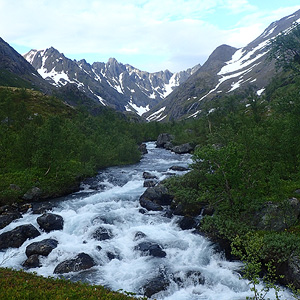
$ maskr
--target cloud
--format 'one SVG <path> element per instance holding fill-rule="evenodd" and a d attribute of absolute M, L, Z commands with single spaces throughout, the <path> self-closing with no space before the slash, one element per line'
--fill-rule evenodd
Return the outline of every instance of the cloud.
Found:
<path fill-rule="evenodd" d="M 145 0 L 51 0 L 18 0 L 17 6 L 14 1 L 0 0 L 0 34 L 7 42 L 39 49 L 53 46 L 60 51 L 71 55 L 80 54 L 84 58 L 85 54 L 98 53 L 100 57 L 109 56 L 121 57 L 128 60 L 123 63 L 134 62 L 135 57 L 139 59 L 139 68 L 151 67 L 151 71 L 167 68 L 178 71 L 203 62 L 218 45 L 225 43 L 238 47 L 243 46 L 259 35 L 269 23 L 292 12 L 291 9 L 263 12 L 246 0 Z M 222 25 L 223 16 L 237 20 L 234 27 L 229 29 Z M 215 17 L 218 11 L 220 18 Z"/>

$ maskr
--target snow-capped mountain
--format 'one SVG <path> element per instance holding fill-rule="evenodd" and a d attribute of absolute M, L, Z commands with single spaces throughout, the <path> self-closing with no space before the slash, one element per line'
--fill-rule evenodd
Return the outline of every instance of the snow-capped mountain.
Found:
<path fill-rule="evenodd" d="M 155 73 L 151 73 L 139 70 L 130 65 L 119 63 L 115 58 L 110 58 L 107 63 L 100 62 L 96 62 L 91 65 L 84 60 L 77 61 L 69 59 L 52 47 L 44 50 L 31 50 L 23 56 L 38 72 L 41 76 L 53 85 L 57 87 L 61 87 L 70 84 L 76 85 L 79 90 L 83 92 L 89 97 L 99 102 L 103 105 L 112 107 L 120 111 L 132 111 L 142 115 L 160 102 L 191 75 L 199 69 L 200 65 L 188 70 L 174 74 L 167 70 Z"/>
<path fill-rule="evenodd" d="M 257 38 L 245 47 L 239 49 L 226 45 L 221 45 L 214 51 L 203 65 L 179 87 L 153 109 L 145 115 L 150 120 L 154 120 L 158 121 L 196 117 L 201 113 L 204 103 L 221 95 L 240 92 L 250 87 L 254 89 L 258 95 L 262 94 L 266 86 L 275 74 L 275 63 L 267 60 L 268 46 L 271 40 L 283 32 L 288 32 L 294 22 L 300 21 L 300 10 L 293 14 L 273 23 Z"/>

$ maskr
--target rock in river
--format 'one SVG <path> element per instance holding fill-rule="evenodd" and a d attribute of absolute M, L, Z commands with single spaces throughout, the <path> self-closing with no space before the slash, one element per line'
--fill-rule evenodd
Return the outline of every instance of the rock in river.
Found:
<path fill-rule="evenodd" d="M 46 213 L 36 219 L 41 229 L 43 229 L 45 232 L 49 232 L 55 230 L 62 230 L 63 228 L 64 221 L 62 217 L 59 215 L 50 213 Z"/>

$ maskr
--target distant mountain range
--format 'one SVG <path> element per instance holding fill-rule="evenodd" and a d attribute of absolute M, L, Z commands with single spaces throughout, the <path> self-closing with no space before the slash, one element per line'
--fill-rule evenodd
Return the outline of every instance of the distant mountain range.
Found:
<path fill-rule="evenodd" d="M 44 50 L 31 50 L 23 56 L 35 69 L 41 76 L 51 84 L 57 87 L 62 87 L 68 84 L 72 84 L 89 97 L 99 102 L 103 105 L 112 107 L 120 111 L 131 111 L 141 115 L 148 111 L 160 102 L 178 86 L 188 79 L 188 77 L 200 68 L 200 64 L 191 69 L 177 73 L 172 73 L 168 70 L 154 73 L 151 73 L 139 70 L 128 64 L 124 65 L 113 58 L 110 58 L 107 63 L 100 62 L 96 62 L 92 64 L 87 63 L 84 59 L 79 61 L 69 59 L 57 50 L 52 47 Z"/>
<path fill-rule="evenodd" d="M 243 48 L 237 49 L 227 45 L 222 45 L 215 49 L 206 62 L 193 74 L 189 78 L 153 109 L 145 115 L 148 120 L 175 120 L 196 117 L 201 113 L 204 103 L 224 94 L 229 95 L 233 93 L 240 92 L 251 87 L 256 91 L 258 95 L 262 94 L 266 86 L 275 74 L 275 63 L 266 60 L 268 51 L 267 46 L 271 41 L 282 32 L 288 32 L 294 22 L 300 21 L 300 10 L 271 24 L 260 36 Z"/>
<path fill-rule="evenodd" d="M 293 14 L 273 23 L 257 38 L 245 47 L 239 49 L 226 45 L 222 45 L 216 48 L 205 63 L 181 72 L 173 73 L 167 70 L 154 73 L 142 71 L 130 65 L 119 63 L 115 58 L 110 58 L 107 63 L 97 62 L 90 64 L 83 60 L 78 61 L 69 59 L 53 47 L 43 50 L 32 50 L 22 56 L 0 38 L 0 85 L 17 86 L 41 90 L 45 93 L 58 96 L 69 104 L 85 106 L 92 112 L 102 107 L 111 107 L 122 112 L 132 112 L 144 117 L 151 121 L 164 121 L 191 118 L 200 116 L 203 108 L 203 104 L 224 94 L 228 95 L 246 90 L 250 87 L 260 96 L 276 72 L 274 63 L 266 60 L 269 42 L 282 32 L 288 32 L 294 22 L 300 21 L 300 10 Z"/>

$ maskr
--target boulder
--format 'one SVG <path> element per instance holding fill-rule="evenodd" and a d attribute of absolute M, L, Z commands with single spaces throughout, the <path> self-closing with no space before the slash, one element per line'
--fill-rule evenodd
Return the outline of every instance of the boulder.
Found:
<path fill-rule="evenodd" d="M 259 230 L 263 230 L 282 231 L 289 228 L 294 225 L 297 221 L 300 215 L 300 204 L 299 200 L 295 198 L 291 198 L 278 204 L 278 203 L 269 202 L 264 205 L 254 216 L 253 221 L 254 219 L 254 224 Z"/>
<path fill-rule="evenodd" d="M 141 206 L 149 211 L 162 211 L 163 209 L 164 208 L 160 205 L 150 200 L 143 197 L 142 198 L 141 196 L 139 201 Z M 141 213 L 145 213 L 144 211 L 140 210 Z"/>
<path fill-rule="evenodd" d="M 167 133 L 163 133 L 159 135 L 156 142 L 156 146 L 159 147 L 164 147 L 166 143 L 171 143 L 174 139 L 175 137 L 172 135 Z"/>
<path fill-rule="evenodd" d="M 176 153 L 179 154 L 191 153 L 194 149 L 194 148 L 190 143 L 186 143 L 181 145 L 175 146 L 171 149 L 171 150 Z"/>
<path fill-rule="evenodd" d="M 162 205 L 169 205 L 171 204 L 174 197 L 170 194 L 168 190 L 164 185 L 160 184 L 154 187 L 147 188 L 145 192 L 141 195 L 140 200 L 142 199 L 146 199 L 151 201 L 157 204 Z"/>
<path fill-rule="evenodd" d="M 92 237 L 96 240 L 100 241 L 110 239 L 113 237 L 112 231 L 110 229 L 103 227 L 99 227 L 92 235 Z"/>
<path fill-rule="evenodd" d="M 153 278 L 146 283 L 143 287 L 143 290 L 144 296 L 149 297 L 159 292 L 163 291 L 167 289 L 170 283 L 170 282 L 166 277 L 164 274 L 159 274 L 157 277 Z"/>
<path fill-rule="evenodd" d="M 179 166 L 174 166 L 170 167 L 170 170 L 177 171 L 188 171 L 189 169 L 185 167 Z"/>
<path fill-rule="evenodd" d="M 197 223 L 193 217 L 189 216 L 184 216 L 178 223 L 179 226 L 182 230 L 186 230 L 191 229 L 196 227 Z"/>
<path fill-rule="evenodd" d="M 33 187 L 27 191 L 23 196 L 22 199 L 26 201 L 32 201 L 39 200 L 42 193 L 41 189 L 37 187 Z"/>
<path fill-rule="evenodd" d="M 149 172 L 143 172 L 143 178 L 146 179 L 158 179 L 157 176 L 154 175 Z"/>
<path fill-rule="evenodd" d="M 143 184 L 144 187 L 154 187 L 157 183 L 157 181 L 155 180 L 145 180 Z"/>
<path fill-rule="evenodd" d="M 31 239 L 36 237 L 40 235 L 39 231 L 31 224 L 25 224 L 27 225 L 22 225 L 17 227 L 10 231 L 2 233 L 0 236 L 0 250 L 10 248 L 19 248 L 27 239 Z"/>
<path fill-rule="evenodd" d="M 17 219 L 22 218 L 22 216 L 19 212 L 15 211 L 11 212 L 7 212 L 0 215 L 0 229 L 2 229 L 8 225 L 13 221 Z"/>
<path fill-rule="evenodd" d="M 148 153 L 147 149 L 146 144 L 142 143 L 143 144 L 139 145 L 139 149 L 138 147 L 139 150 L 143 155 Z"/>
<path fill-rule="evenodd" d="M 77 272 L 88 269 L 96 265 L 95 262 L 92 257 L 85 253 L 79 253 L 75 258 L 67 260 L 58 264 L 54 270 L 54 274 L 61 274 L 73 272 Z"/>
<path fill-rule="evenodd" d="M 37 223 L 39 224 L 40 228 L 46 232 L 50 232 L 56 230 L 62 230 L 63 228 L 64 222 L 63 218 L 59 215 L 50 213 L 46 213 L 41 216 L 37 218 Z"/>
<path fill-rule="evenodd" d="M 146 234 L 140 231 L 139 231 L 135 233 L 134 240 L 135 241 L 139 240 L 146 237 Z"/>
<path fill-rule="evenodd" d="M 43 214 L 52 209 L 54 205 L 53 203 L 49 202 L 39 202 L 35 203 L 31 203 L 31 207 L 33 215 L 34 214 Z"/>
<path fill-rule="evenodd" d="M 142 242 L 138 244 L 134 249 L 135 250 L 141 251 L 143 256 L 145 256 L 149 255 L 154 257 L 158 257 L 162 258 L 166 256 L 166 252 L 162 250 L 161 246 L 158 244 L 150 242 Z"/>
<path fill-rule="evenodd" d="M 38 254 L 36 255 L 48 256 L 51 252 L 51 251 L 57 247 L 58 243 L 56 240 L 52 239 L 47 239 L 37 242 L 35 242 L 31 244 L 26 247 L 26 255 L 28 258 L 33 255 Z"/>
<path fill-rule="evenodd" d="M 283 283 L 288 284 L 292 284 L 296 289 L 300 289 L 300 257 L 298 256 L 293 256 L 289 258 L 289 259 L 286 263 L 286 267 L 283 273 L 284 277 L 283 277 L 285 282 Z"/>
<path fill-rule="evenodd" d="M 34 254 L 30 256 L 29 256 L 22 265 L 25 269 L 29 269 L 34 268 L 41 267 L 40 260 L 39 261 L 39 256 L 38 254 Z"/>

